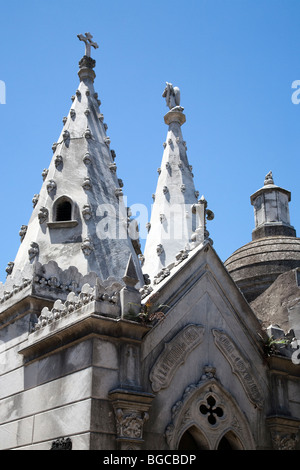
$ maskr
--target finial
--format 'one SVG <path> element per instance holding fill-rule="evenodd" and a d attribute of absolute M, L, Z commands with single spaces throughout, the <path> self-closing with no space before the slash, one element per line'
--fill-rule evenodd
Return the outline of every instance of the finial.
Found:
<path fill-rule="evenodd" d="M 125 275 L 123 277 L 123 281 L 125 282 L 126 286 L 134 287 L 137 284 L 138 280 L 138 275 L 137 275 L 135 266 L 133 260 L 131 253 L 130 255 L 127 266 L 125 271 Z"/>
<path fill-rule="evenodd" d="M 164 117 L 165 123 L 169 125 L 173 122 L 177 122 L 181 125 L 185 123 L 186 119 L 185 115 L 183 114 L 184 108 L 180 104 L 180 91 L 178 87 L 174 87 L 171 83 L 166 82 L 166 86 L 163 92 L 162 97 L 166 99 L 166 104 L 169 109 L 168 113 Z"/>
<path fill-rule="evenodd" d="M 264 185 L 273 184 L 274 184 L 272 171 L 271 171 L 265 176 Z"/>
<path fill-rule="evenodd" d="M 162 95 L 162 97 L 166 99 L 166 105 L 170 108 L 168 109 L 172 109 L 178 106 L 179 108 L 180 104 L 180 91 L 178 87 L 174 87 L 171 83 L 166 82 L 166 86 Z"/>
<path fill-rule="evenodd" d="M 97 43 L 92 41 L 93 36 L 88 32 L 84 34 L 86 35 L 85 36 L 81 34 L 77 35 L 77 36 L 81 42 L 82 40 L 85 44 L 85 56 L 90 57 L 91 57 L 91 46 L 95 48 L 96 49 L 99 47 Z"/>

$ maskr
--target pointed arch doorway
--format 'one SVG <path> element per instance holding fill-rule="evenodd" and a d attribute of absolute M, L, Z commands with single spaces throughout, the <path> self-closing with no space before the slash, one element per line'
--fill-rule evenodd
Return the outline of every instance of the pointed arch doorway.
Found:
<path fill-rule="evenodd" d="M 172 409 L 173 413 L 173 419 L 166 429 L 166 438 L 170 449 L 186 451 L 191 450 L 246 450 L 255 449 L 255 444 L 245 414 L 241 412 L 237 404 L 231 395 L 221 385 L 216 379 L 200 381 L 198 384 L 193 384 L 186 389 L 183 396 L 183 399 L 177 402 Z"/>
<path fill-rule="evenodd" d="M 210 446 L 205 437 L 199 430 L 196 426 L 192 426 L 192 427 L 186 430 L 182 436 L 178 445 L 178 450 L 183 451 L 210 450 Z M 237 436 L 231 431 L 221 437 L 217 446 L 215 450 L 242 450 L 243 447 Z"/>

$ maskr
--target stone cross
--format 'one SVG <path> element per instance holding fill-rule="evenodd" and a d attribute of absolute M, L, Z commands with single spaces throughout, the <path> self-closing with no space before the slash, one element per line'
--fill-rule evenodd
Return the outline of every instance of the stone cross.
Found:
<path fill-rule="evenodd" d="M 85 36 L 81 34 L 77 35 L 78 38 L 85 43 L 85 54 L 87 57 L 91 57 L 91 46 L 92 46 L 96 49 L 99 47 L 97 43 L 92 41 L 93 36 L 88 32 L 89 33 L 85 33 Z"/>

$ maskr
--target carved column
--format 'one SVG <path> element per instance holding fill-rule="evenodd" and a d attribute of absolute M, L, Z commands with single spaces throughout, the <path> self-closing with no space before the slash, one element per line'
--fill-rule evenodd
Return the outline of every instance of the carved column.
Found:
<path fill-rule="evenodd" d="M 142 450 L 143 439 L 144 423 L 148 420 L 149 416 L 148 412 L 152 402 L 154 395 L 142 392 L 137 392 L 130 390 L 131 391 L 120 389 L 111 391 L 109 395 L 114 409 L 116 422 L 116 438 L 118 442 L 118 446 L 120 450 Z"/>

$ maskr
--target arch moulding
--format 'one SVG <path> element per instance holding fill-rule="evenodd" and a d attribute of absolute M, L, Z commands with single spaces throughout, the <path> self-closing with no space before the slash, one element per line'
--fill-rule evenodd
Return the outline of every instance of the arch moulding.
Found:
<path fill-rule="evenodd" d="M 229 437 L 233 449 L 242 450 L 250 450 L 256 448 L 254 440 L 247 420 L 234 399 L 221 385 L 215 377 L 215 369 L 211 366 L 206 366 L 199 382 L 188 386 L 185 390 L 181 399 L 172 408 L 171 412 L 172 420 L 167 427 L 165 431 L 165 437 L 169 447 L 172 451 L 178 449 L 183 434 L 188 430 L 193 429 L 194 433 L 199 435 L 198 443 L 200 448 L 212 450 L 217 449 L 220 442 L 224 436 Z M 205 442 L 205 446 L 201 445 Z"/>

